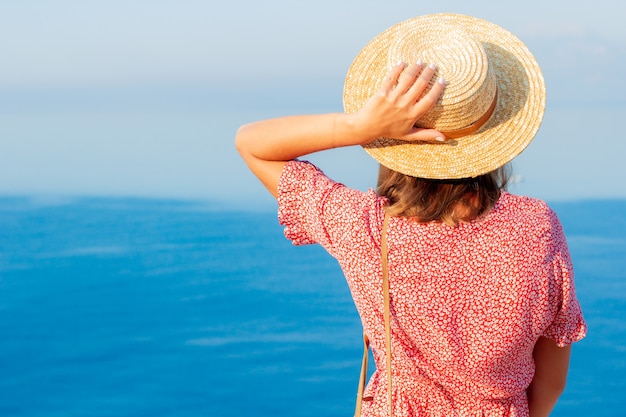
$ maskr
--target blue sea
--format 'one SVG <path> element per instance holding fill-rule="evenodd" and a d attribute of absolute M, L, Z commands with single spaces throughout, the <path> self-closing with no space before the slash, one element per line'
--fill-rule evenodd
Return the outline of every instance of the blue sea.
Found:
<path fill-rule="evenodd" d="M 50 198 L 0 197 L 0 416 L 48 417 L 139 416 L 223 417 L 238 416 L 352 416 L 362 348 L 361 327 L 346 285 L 336 262 L 316 246 L 294 248 L 284 237 L 273 210 L 246 211 L 211 202 L 117 198 Z M 553 416 L 626 416 L 626 201 L 596 200 L 552 203 L 564 225 L 577 272 L 577 290 L 589 327 L 588 337 L 574 346 L 568 386 Z"/>

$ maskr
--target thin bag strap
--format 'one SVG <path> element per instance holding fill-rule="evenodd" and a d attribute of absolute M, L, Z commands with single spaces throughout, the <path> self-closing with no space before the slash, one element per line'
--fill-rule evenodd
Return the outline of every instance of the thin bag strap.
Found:
<path fill-rule="evenodd" d="M 361 370 L 358 388 L 356 405 L 355 412 L 355 417 L 360 417 L 364 390 L 367 378 L 368 361 L 369 351 L 369 340 L 366 334 L 363 332 L 363 337 L 364 347 Z"/>
<path fill-rule="evenodd" d="M 385 212 L 385 219 L 384 217 L 381 246 L 382 258 L 383 280 L 384 313 L 386 340 L 386 356 L 388 392 L 389 410 L 389 416 L 393 417 L 393 400 L 392 381 L 391 344 L 390 317 L 390 301 L 389 288 L 388 265 L 388 255 L 387 232 L 387 228 L 389 220 L 389 216 Z"/>
<path fill-rule="evenodd" d="M 381 255 L 383 275 L 384 316 L 386 339 L 387 374 L 388 384 L 389 416 L 393 416 L 392 398 L 393 400 L 392 387 L 391 356 L 390 316 L 389 284 L 388 275 L 388 255 L 387 232 L 387 228 L 389 220 L 389 216 L 385 212 L 385 217 L 383 223 L 381 245 Z M 366 334 L 363 334 L 364 348 L 357 397 L 355 412 L 355 417 L 360 417 L 364 390 L 366 384 L 368 363 L 369 349 L 369 340 Z"/>

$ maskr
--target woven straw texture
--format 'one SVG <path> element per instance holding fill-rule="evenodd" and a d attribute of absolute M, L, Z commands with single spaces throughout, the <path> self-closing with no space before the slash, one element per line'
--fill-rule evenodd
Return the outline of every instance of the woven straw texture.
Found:
<path fill-rule="evenodd" d="M 391 138 L 380 138 L 363 147 L 373 158 L 388 168 L 412 176 L 436 179 L 449 179 L 475 177 L 505 165 L 525 149 L 539 129 L 545 108 L 545 85 L 541 71 L 534 57 L 523 43 L 509 32 L 490 22 L 469 16 L 443 13 L 418 17 L 397 24 L 380 34 L 363 48 L 353 62 L 346 77 L 344 91 L 344 107 L 347 112 L 356 112 L 377 91 L 392 66 L 401 61 L 409 63 L 419 60 L 437 65 L 437 73 L 432 82 L 442 75 L 446 80 L 447 84 L 439 103 L 418 121 L 416 125 L 446 131 L 461 129 L 473 123 L 486 113 L 496 98 L 497 103 L 493 114 L 483 126 L 472 134 L 442 143 L 407 142 Z"/>

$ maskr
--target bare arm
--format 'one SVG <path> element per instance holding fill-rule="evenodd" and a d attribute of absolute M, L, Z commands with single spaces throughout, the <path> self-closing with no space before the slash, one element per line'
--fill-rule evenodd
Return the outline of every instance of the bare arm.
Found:
<path fill-rule="evenodd" d="M 533 356 L 535 363 L 535 374 L 531 383 L 527 391 L 530 417 L 540 417 L 549 416 L 557 401 L 565 388 L 571 351 L 571 346 L 561 347 L 557 346 L 553 340 L 541 337 L 537 342 L 533 352 Z"/>
<path fill-rule="evenodd" d="M 432 88 L 423 95 L 434 72 L 434 67 L 424 68 L 419 64 L 410 65 L 406 70 L 406 76 L 399 78 L 405 68 L 405 64 L 398 64 L 393 68 L 380 89 L 358 112 L 351 114 L 338 113 L 330 114 L 295 116 L 266 120 L 242 126 L 237 133 L 235 141 L 238 151 L 250 169 L 262 182 L 271 193 L 276 197 L 278 183 L 284 164 L 289 160 L 318 151 L 347 146 L 365 144 L 379 137 L 391 137 L 406 140 L 440 140 L 445 137 L 436 130 L 415 128 L 414 123 L 436 103 L 444 88 L 443 80 L 434 84 Z"/>

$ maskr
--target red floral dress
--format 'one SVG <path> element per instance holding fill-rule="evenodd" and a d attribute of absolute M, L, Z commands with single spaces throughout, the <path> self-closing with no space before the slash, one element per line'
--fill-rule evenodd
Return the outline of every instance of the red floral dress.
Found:
<path fill-rule="evenodd" d="M 439 223 L 420 223 L 397 217 L 391 218 L 388 229 L 394 416 L 528 416 L 526 390 L 534 374 L 533 347 L 539 336 L 551 338 L 562 346 L 583 339 L 586 327 L 575 292 L 572 267 L 565 238 L 558 217 L 544 202 L 503 192 L 492 211 L 480 219 L 454 227 Z M 285 235 L 297 245 L 319 243 L 338 261 L 345 275 L 365 331 L 371 342 L 377 369 L 370 379 L 365 394 L 374 398 L 363 403 L 363 416 L 388 416 L 380 243 L 385 201 L 373 191 L 363 192 L 349 188 L 328 178 L 312 164 L 292 160 L 285 167 L 278 186 L 279 220 L 285 227 Z"/>

